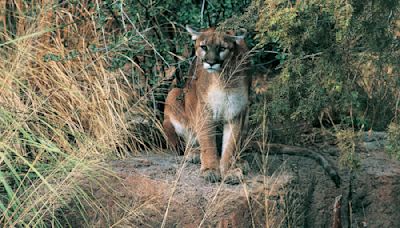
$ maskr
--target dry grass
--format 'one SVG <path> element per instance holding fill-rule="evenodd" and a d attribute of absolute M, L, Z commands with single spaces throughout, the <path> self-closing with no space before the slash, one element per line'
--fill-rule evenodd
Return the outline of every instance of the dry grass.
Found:
<path fill-rule="evenodd" d="M 104 33 L 100 35 L 92 16 L 96 12 L 85 3 L 70 8 L 52 4 L 48 0 L 30 7 L 17 0 L 16 6 L 21 7 L 0 19 L 15 22 L 14 35 L 8 32 L 0 34 L 0 186 L 0 207 L 1 211 L 0 224 L 5 227 L 22 226 L 61 226 L 69 222 L 68 213 L 73 209 L 84 218 L 87 211 L 83 205 L 87 205 L 95 210 L 102 211 L 99 202 L 93 198 L 90 191 L 94 188 L 106 189 L 111 195 L 114 191 L 105 181 L 114 175 L 105 168 L 102 162 L 109 157 L 124 156 L 148 149 L 152 149 L 152 143 L 159 143 L 162 139 L 161 126 L 155 116 L 152 109 L 148 108 L 146 95 L 139 96 L 136 89 L 124 72 L 111 72 L 107 69 L 109 65 L 108 51 L 94 52 L 89 49 L 89 44 L 104 45 Z M 26 17 L 29 12 L 35 12 L 34 17 Z M 92 188 L 86 188 L 89 182 Z M 143 135 L 144 130 L 149 133 Z"/>

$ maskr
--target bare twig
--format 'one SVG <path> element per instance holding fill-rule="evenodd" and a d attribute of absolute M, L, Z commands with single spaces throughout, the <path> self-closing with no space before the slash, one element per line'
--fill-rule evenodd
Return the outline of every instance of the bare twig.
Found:
<path fill-rule="evenodd" d="M 201 28 L 203 26 L 204 12 L 206 0 L 203 0 L 201 9 L 200 22 Z"/>
<path fill-rule="evenodd" d="M 130 22 L 133 27 L 135 31 L 146 43 L 148 45 L 152 48 L 155 54 L 160 57 L 163 62 L 168 66 L 166 67 L 170 67 L 170 65 L 160 53 L 156 50 L 155 46 L 146 39 L 144 35 L 140 32 L 136 26 L 126 13 L 127 12 L 123 12 L 123 15 L 124 13 L 126 19 Z"/>
<path fill-rule="evenodd" d="M 400 90 L 398 93 L 398 96 L 395 107 L 395 119 L 399 119 L 396 117 L 398 117 L 398 113 L 400 112 L 399 106 L 400 100 Z"/>

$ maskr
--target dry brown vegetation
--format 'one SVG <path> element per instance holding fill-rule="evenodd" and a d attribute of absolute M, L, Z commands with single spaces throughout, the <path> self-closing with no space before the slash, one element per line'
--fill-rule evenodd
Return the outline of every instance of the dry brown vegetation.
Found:
<path fill-rule="evenodd" d="M 1 196 L 0 205 L 2 213 L 0 224 L 10 227 L 18 225 L 34 226 L 63 225 L 63 212 L 71 203 L 84 211 L 79 205 L 84 202 L 95 207 L 99 207 L 82 186 L 89 179 L 91 183 L 107 189 L 106 178 L 112 174 L 102 167 L 105 159 L 118 156 L 124 156 L 149 150 L 162 138 L 158 121 L 153 114 L 153 110 L 147 106 L 147 96 L 138 95 L 137 89 L 123 71 L 109 71 L 109 57 L 107 51 L 94 52 L 89 49 L 89 44 L 101 44 L 109 32 L 100 33 L 93 18 L 94 10 L 83 3 L 73 7 L 56 5 L 51 1 L 40 1 L 35 4 L 22 1 L 1 1 L 1 8 L 6 10 L 2 15 L 3 31 L 0 37 L 0 130 L 1 134 L 0 151 L 0 192 Z"/>

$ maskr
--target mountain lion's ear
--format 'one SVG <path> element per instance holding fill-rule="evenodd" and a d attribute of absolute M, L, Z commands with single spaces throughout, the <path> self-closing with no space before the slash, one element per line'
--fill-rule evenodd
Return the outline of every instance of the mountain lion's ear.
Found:
<path fill-rule="evenodd" d="M 240 30 L 236 32 L 235 36 L 232 37 L 234 37 L 237 44 L 240 44 L 244 39 L 247 33 L 247 30 L 243 28 L 240 28 L 242 29 L 238 29 Z"/>
<path fill-rule="evenodd" d="M 244 39 L 247 33 L 247 30 L 242 28 L 237 31 L 236 32 L 231 30 L 227 31 L 226 34 L 231 40 L 236 42 L 237 44 L 241 44 L 241 43 Z"/>
<path fill-rule="evenodd" d="M 191 34 L 192 38 L 192 40 L 197 40 L 200 36 L 202 33 L 197 31 L 193 29 L 187 25 L 186 26 L 186 30 Z"/>

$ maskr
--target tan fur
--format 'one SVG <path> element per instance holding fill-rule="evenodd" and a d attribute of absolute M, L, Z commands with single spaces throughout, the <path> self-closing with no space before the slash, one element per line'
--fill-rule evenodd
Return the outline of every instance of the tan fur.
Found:
<path fill-rule="evenodd" d="M 196 42 L 196 60 L 191 69 L 188 81 L 183 89 L 174 88 L 169 92 L 166 100 L 163 125 L 170 145 L 176 148 L 179 144 L 179 135 L 192 145 L 197 141 L 200 146 L 201 175 L 211 182 L 220 180 L 222 174 L 226 181 L 235 183 L 239 181 L 241 174 L 231 171 L 240 140 L 247 126 L 247 113 L 249 101 L 249 90 L 251 79 L 247 72 L 248 65 L 246 56 L 249 50 L 243 40 L 244 36 L 236 36 L 233 32 L 223 33 L 211 28 L 201 32 L 197 32 L 187 26 L 188 31 Z M 218 124 L 223 124 L 223 140 L 221 157 L 217 155 L 216 134 L 215 129 Z M 190 161 L 196 161 L 196 150 L 191 150 L 188 155 Z"/>

